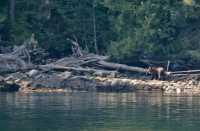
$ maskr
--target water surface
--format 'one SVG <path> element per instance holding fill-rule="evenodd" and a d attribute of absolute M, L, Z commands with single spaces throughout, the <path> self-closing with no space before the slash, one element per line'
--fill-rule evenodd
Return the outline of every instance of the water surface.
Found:
<path fill-rule="evenodd" d="M 72 93 L 54 94 L 46 94 L 42 93 L 34 94 L 12 93 L 0 93 L 0 131 L 200 131 L 200 97 L 173 97 L 163 96 L 159 93 L 146 93 L 142 92 L 138 93 L 97 93 L 77 92 Z"/>

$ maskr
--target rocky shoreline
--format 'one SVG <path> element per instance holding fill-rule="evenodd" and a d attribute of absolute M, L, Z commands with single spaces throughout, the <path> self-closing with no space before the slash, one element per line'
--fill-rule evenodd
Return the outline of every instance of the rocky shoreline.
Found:
<path fill-rule="evenodd" d="M 200 81 L 194 79 L 184 80 L 177 80 L 179 81 L 171 80 L 167 81 L 155 80 L 142 79 L 123 77 L 115 77 L 89 76 L 91 75 L 85 76 L 80 76 L 74 75 L 70 72 L 66 72 L 68 71 L 58 73 L 52 72 L 44 73 L 37 70 L 31 70 L 31 71 L 24 73 L 19 72 L 11 74 L 4 78 L 4 82 L 2 79 L 1 82 L 0 91 L 18 91 L 27 93 L 30 92 L 42 92 L 46 93 L 57 92 L 82 91 L 86 91 L 109 92 L 132 92 L 140 90 L 149 91 L 161 91 L 165 95 L 200 95 Z"/>

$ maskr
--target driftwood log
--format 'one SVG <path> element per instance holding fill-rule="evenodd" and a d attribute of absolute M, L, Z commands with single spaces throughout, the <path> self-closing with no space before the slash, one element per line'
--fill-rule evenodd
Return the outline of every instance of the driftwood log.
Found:
<path fill-rule="evenodd" d="M 123 64 L 119 64 L 103 61 L 98 61 L 97 63 L 98 63 L 100 67 L 101 65 L 101 67 L 115 70 L 119 71 L 123 71 L 136 72 L 145 73 L 149 70 L 139 67 L 128 66 Z"/>
<path fill-rule="evenodd" d="M 38 69 L 43 70 L 48 70 L 63 71 L 67 71 L 74 72 L 75 74 L 79 73 L 77 74 L 90 74 L 100 76 L 111 76 L 115 77 L 116 76 L 118 72 L 116 71 L 111 71 L 101 70 L 90 68 L 74 67 L 70 67 L 55 65 L 42 65 L 38 66 Z"/>

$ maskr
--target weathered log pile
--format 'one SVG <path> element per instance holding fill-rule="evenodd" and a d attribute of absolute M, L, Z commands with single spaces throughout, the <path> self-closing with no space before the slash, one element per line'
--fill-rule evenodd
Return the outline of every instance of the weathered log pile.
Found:
<path fill-rule="evenodd" d="M 107 56 L 101 56 L 93 54 L 86 54 L 82 53 L 82 55 L 67 57 L 60 59 L 50 63 L 45 61 L 43 65 L 33 64 L 35 63 L 31 61 L 35 58 L 31 54 L 32 50 L 27 49 L 27 46 L 22 46 L 18 49 L 15 49 L 15 51 L 8 54 L 0 54 L 0 71 L 1 75 L 0 80 L 0 91 L 15 91 L 19 90 L 24 92 L 35 91 L 58 92 L 79 90 L 82 91 L 115 91 L 119 92 L 124 91 L 147 90 L 162 90 L 166 94 L 171 94 L 190 93 L 188 94 L 199 93 L 200 95 L 200 83 L 196 80 L 180 80 L 176 81 L 172 80 L 165 81 L 155 80 L 150 80 L 149 76 L 146 75 L 149 70 L 145 68 L 131 66 L 109 62 Z M 177 75 L 180 72 L 166 72 L 165 74 Z M 33 50 L 37 51 L 36 49 Z"/>
<path fill-rule="evenodd" d="M 126 72 L 132 72 L 133 74 L 137 74 L 137 72 L 145 74 L 147 70 L 142 68 L 136 67 L 131 67 L 126 65 L 111 63 L 106 61 L 109 57 L 89 54 L 79 57 L 72 56 L 63 58 L 51 63 L 43 65 L 33 65 L 30 60 L 26 61 L 23 59 L 14 55 L 2 54 L 3 57 L 1 58 L 2 62 L 0 65 L 0 72 L 2 72 L 3 79 L 5 83 L 16 84 L 20 86 L 20 91 L 32 91 L 45 89 L 52 90 L 62 89 L 71 90 L 86 90 L 84 91 L 93 90 L 112 91 L 117 90 L 115 91 L 126 90 L 133 90 L 134 88 L 128 86 L 123 83 L 116 85 L 116 87 L 111 86 L 105 82 L 105 83 L 99 81 L 95 78 L 99 77 L 112 79 L 113 78 L 118 78 L 122 76 L 126 76 Z M 121 88 L 117 88 L 117 86 Z"/>
<path fill-rule="evenodd" d="M 7 82 L 11 83 L 15 83 L 21 86 L 21 90 L 34 90 L 44 88 L 49 88 L 56 89 L 60 88 L 64 89 L 64 88 L 80 90 L 95 90 L 98 88 L 96 87 L 100 87 L 107 86 L 101 82 L 95 81 L 97 80 L 93 78 L 100 77 L 113 78 L 120 77 L 121 73 L 120 74 L 121 69 L 122 71 L 126 70 L 132 72 L 138 72 L 142 71 L 145 72 L 145 69 L 140 68 L 136 67 L 131 67 L 118 64 L 116 64 L 116 68 L 114 65 L 113 69 L 110 68 L 113 63 L 109 63 L 104 61 L 108 58 L 104 56 L 99 56 L 91 54 L 86 55 L 88 56 L 80 57 L 68 57 L 64 58 L 52 63 L 44 65 L 29 65 L 23 67 L 25 68 L 15 68 L 16 72 L 12 73 L 4 74 L 4 80 Z M 19 61 L 23 61 L 23 64 L 26 65 L 26 62 L 22 60 Z M 7 65 L 3 68 L 7 69 Z M 96 65 L 98 64 L 99 66 Z M 9 67 L 8 70 L 10 69 Z"/>
<path fill-rule="evenodd" d="M 14 55 L 6 54 L 0 54 L 0 72 L 11 72 L 23 69 L 26 69 L 28 66 L 25 61 L 21 59 Z"/>

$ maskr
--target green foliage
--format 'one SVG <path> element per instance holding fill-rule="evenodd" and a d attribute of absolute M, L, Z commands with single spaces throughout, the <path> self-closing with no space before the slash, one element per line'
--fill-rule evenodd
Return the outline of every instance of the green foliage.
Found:
<path fill-rule="evenodd" d="M 97 0 L 94 8 L 93 5 L 94 0 L 87 0 L 83 1 L 77 0 L 67 0 L 69 1 L 61 0 L 37 0 L 33 1 L 21 0 L 20 1 L 16 0 L 16 18 L 15 25 L 11 27 L 8 25 L 9 21 L 3 25 L 4 27 L 9 26 L 8 30 L 9 34 L 1 33 L 0 30 L 0 35 L 8 35 L 8 39 L 5 41 L 10 41 L 10 43 L 18 44 L 22 44 L 24 40 L 30 37 L 31 33 L 35 33 L 40 45 L 46 49 L 54 56 L 58 57 L 70 54 L 71 52 L 71 43 L 66 39 L 69 38 L 73 39 L 75 37 L 77 38 L 80 45 L 84 48 L 89 48 L 89 51 L 94 52 L 94 24 L 96 25 L 97 44 L 100 49 L 102 53 L 106 51 L 105 49 L 109 44 L 114 34 L 110 32 L 110 22 L 108 18 L 107 11 L 108 9 L 99 4 Z M 10 15 L 6 13 L 2 14 L 0 12 L 0 22 L 5 20 L 5 18 Z M 1 5 L 2 0 L 0 4 L 3 8 L 4 6 L 3 10 L 7 10 L 7 7 L 9 7 L 8 2 L 5 2 Z M 96 24 L 93 20 L 93 14 L 97 15 L 95 16 Z"/>
<path fill-rule="evenodd" d="M 0 3 L 0 34 L 5 40 L 15 44 L 22 44 L 24 40 L 28 38 L 33 33 L 35 33 L 40 45 L 41 46 L 49 51 L 52 56 L 59 57 L 66 55 L 71 54 L 71 43 L 66 39 L 69 38 L 74 39 L 75 36 L 80 44 L 84 49 L 88 48 L 90 52 L 95 52 L 95 38 L 94 23 L 96 27 L 97 44 L 101 53 L 105 54 L 106 53 L 111 55 L 114 61 L 115 60 L 126 63 L 136 61 L 141 58 L 162 59 L 181 58 L 180 55 L 184 56 L 189 50 L 196 53 L 190 53 L 192 58 L 198 59 L 197 49 L 200 47 L 199 41 L 200 35 L 199 27 L 200 17 L 200 6 L 198 1 L 176 0 L 117 0 L 53 0 L 37 0 L 33 1 L 21 0 L 20 1 L 16 0 L 16 20 L 14 26 L 10 27 L 9 22 L 9 15 L 7 12 L 9 5 L 9 1 L 3 0 Z M 193 4 L 185 4 L 189 2 Z"/>
<path fill-rule="evenodd" d="M 177 0 L 145 0 L 131 1 L 125 0 L 116 2 L 112 0 L 104 0 L 103 4 L 111 10 L 115 16 L 113 21 L 115 21 L 115 30 L 118 34 L 118 39 L 114 42 L 115 44 L 111 46 L 110 51 L 113 58 L 122 61 L 127 61 L 128 58 L 134 60 L 133 57 L 137 60 L 137 58 L 147 57 L 149 56 L 150 58 L 169 59 L 174 55 L 179 55 L 177 51 L 184 51 L 184 49 L 189 50 L 185 48 L 185 46 L 190 47 L 191 43 L 182 43 L 182 37 L 180 39 L 180 35 L 187 38 L 186 34 L 181 35 L 185 30 L 191 28 L 192 26 L 191 24 L 197 23 L 199 21 L 200 11 L 198 6 L 188 6 L 181 2 Z M 189 38 L 193 40 L 193 37 Z"/>
<path fill-rule="evenodd" d="M 123 60 L 127 60 L 134 59 L 134 57 L 138 56 L 136 55 L 137 51 L 135 50 L 137 45 L 131 44 L 134 43 L 131 38 L 126 38 L 128 39 L 122 39 L 124 40 L 119 42 L 121 43 L 112 42 L 111 46 L 110 47 L 108 52 L 109 52 L 111 56 L 114 60 L 119 61 L 123 59 Z"/>

